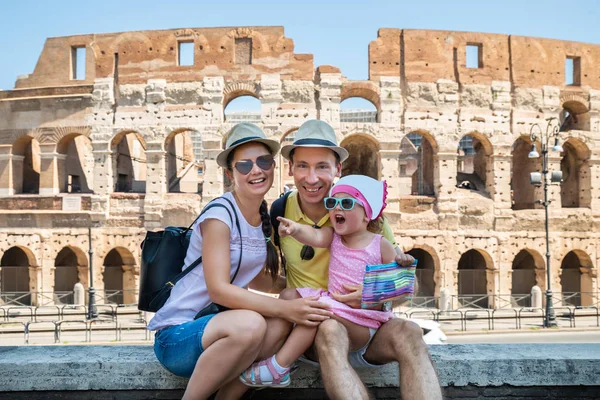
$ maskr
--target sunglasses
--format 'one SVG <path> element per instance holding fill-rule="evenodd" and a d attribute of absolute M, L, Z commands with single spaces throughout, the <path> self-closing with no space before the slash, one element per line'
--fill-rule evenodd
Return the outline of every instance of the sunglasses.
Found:
<path fill-rule="evenodd" d="M 349 211 L 353 209 L 356 203 L 363 206 L 362 202 L 353 198 L 343 198 L 325 197 L 324 202 L 325 208 L 328 210 L 332 210 L 336 208 L 339 204 L 342 210 Z"/>
<path fill-rule="evenodd" d="M 265 171 L 269 170 L 273 167 L 274 163 L 274 159 L 272 155 L 264 155 L 257 157 L 255 162 L 251 160 L 242 160 L 235 163 L 234 167 L 240 174 L 245 175 L 249 174 L 253 168 L 255 163 L 261 169 Z"/>
<path fill-rule="evenodd" d="M 301 250 L 300 252 L 300 256 L 302 260 L 311 260 L 313 259 L 315 255 L 315 251 L 313 247 L 308 245 L 304 245 Z M 315 224 L 315 225 L 311 226 L 316 229 L 320 229 L 321 227 Z"/>

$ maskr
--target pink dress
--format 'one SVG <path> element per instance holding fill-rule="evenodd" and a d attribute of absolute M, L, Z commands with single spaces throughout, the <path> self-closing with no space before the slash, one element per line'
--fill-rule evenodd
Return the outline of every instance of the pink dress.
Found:
<path fill-rule="evenodd" d="M 335 300 L 330 296 L 330 292 L 344 294 L 348 293 L 341 284 L 362 285 L 367 264 L 373 265 L 382 264 L 380 246 L 382 235 L 376 235 L 370 244 L 365 249 L 350 249 L 343 244 L 340 236 L 334 232 L 330 250 L 329 277 L 328 290 L 308 288 L 297 288 L 298 293 L 303 297 L 321 296 L 320 301 L 329 305 L 333 314 L 362 326 L 376 329 L 393 317 L 393 313 L 366 309 L 355 309 Z"/>

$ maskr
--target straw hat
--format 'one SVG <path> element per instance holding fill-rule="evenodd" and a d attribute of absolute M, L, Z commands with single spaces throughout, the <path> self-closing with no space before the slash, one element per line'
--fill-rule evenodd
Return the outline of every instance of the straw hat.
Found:
<path fill-rule="evenodd" d="M 227 135 L 225 150 L 219 153 L 216 160 L 218 165 L 224 168 L 227 168 L 227 158 L 232 151 L 239 146 L 251 142 L 257 142 L 266 145 L 273 156 L 280 150 L 280 145 L 278 141 L 267 139 L 263 131 L 257 126 L 248 122 L 243 122 L 233 126 Z"/>

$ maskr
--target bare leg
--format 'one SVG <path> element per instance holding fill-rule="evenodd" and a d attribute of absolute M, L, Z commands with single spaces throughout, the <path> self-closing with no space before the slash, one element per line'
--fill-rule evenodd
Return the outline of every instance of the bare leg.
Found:
<path fill-rule="evenodd" d="M 368 348 L 364 356 L 369 363 L 376 364 L 383 364 L 395 361 L 399 362 L 400 374 L 400 385 L 401 397 L 407 399 L 422 399 L 433 400 L 442 399 L 441 391 L 438 378 L 428 351 L 428 347 L 423 341 L 421 328 L 412 322 L 397 318 L 390 320 L 379 328 Z"/>
<path fill-rule="evenodd" d="M 266 320 L 267 324 L 267 328 L 263 343 L 256 359 L 251 361 L 267 359 L 279 350 L 289 334 L 292 326 L 291 323 L 281 319 L 270 318 Z M 249 388 L 249 387 L 243 384 L 237 377 L 231 380 L 218 391 L 216 398 L 216 400 L 231 399 L 240 399 Z"/>
<path fill-rule="evenodd" d="M 182 399 L 206 399 L 224 383 L 238 376 L 256 357 L 261 347 L 266 331 L 266 323 L 263 317 L 256 312 L 245 310 L 233 310 L 218 314 L 208 322 L 202 340 L 202 345 L 205 350 L 200 357 L 197 362 Z"/>
<path fill-rule="evenodd" d="M 315 341 L 315 346 L 320 364 L 323 382 L 327 393 L 330 398 L 335 400 L 340 399 L 369 399 L 368 392 L 348 360 L 348 355 L 350 347 L 350 342 L 347 328 L 340 322 L 334 319 L 330 319 L 323 322 L 319 325 Z"/>
<path fill-rule="evenodd" d="M 255 360 L 262 360 L 272 356 L 280 349 L 290 333 L 293 325 L 289 322 L 281 319 L 270 318 L 266 319 L 267 325 L 266 333 L 260 350 Z M 220 389 L 216 397 L 217 400 L 228 399 L 239 399 L 250 388 L 243 384 L 236 376 Z M 289 300 L 297 297 L 297 292 L 292 289 L 286 289 L 280 294 L 280 298 Z M 250 365 L 249 362 L 246 367 Z"/>
<path fill-rule="evenodd" d="M 277 363 L 283 367 L 288 367 L 300 357 L 313 343 L 316 334 L 317 328 L 296 325 L 287 339 L 275 356 Z M 280 297 L 289 300 L 295 299 L 301 297 L 295 289 L 287 289 L 282 292 Z"/>

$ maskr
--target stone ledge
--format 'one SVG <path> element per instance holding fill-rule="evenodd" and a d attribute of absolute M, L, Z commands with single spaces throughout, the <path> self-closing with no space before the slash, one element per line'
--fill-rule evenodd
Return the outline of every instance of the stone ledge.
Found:
<path fill-rule="evenodd" d="M 151 346 L 147 345 L 131 346 L 44 346 L 0 347 L 0 386 L 4 392 L 12 392 L 20 398 L 33 398 L 59 392 L 65 395 L 69 392 L 90 391 L 113 392 L 132 391 L 142 393 L 177 391 L 185 388 L 186 380 L 174 376 L 162 368 L 156 359 Z M 541 390 L 554 387 L 565 391 L 570 387 L 581 391 L 585 386 L 595 394 L 600 394 L 600 344 L 502 344 L 498 345 L 444 345 L 430 346 L 431 355 L 436 364 L 442 386 L 456 390 L 471 390 L 478 387 L 519 388 Z M 398 383 L 398 370 L 396 365 L 390 364 L 381 368 L 359 370 L 359 375 L 370 388 L 377 389 L 383 394 L 396 387 Z M 323 387 L 318 370 L 302 363 L 300 370 L 293 376 L 291 389 L 317 393 Z"/>

